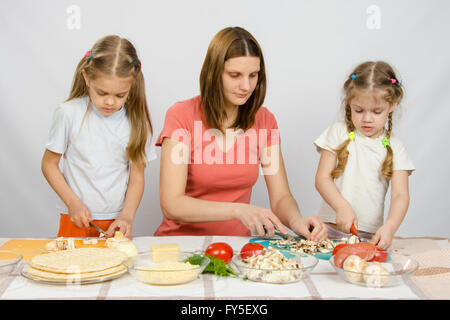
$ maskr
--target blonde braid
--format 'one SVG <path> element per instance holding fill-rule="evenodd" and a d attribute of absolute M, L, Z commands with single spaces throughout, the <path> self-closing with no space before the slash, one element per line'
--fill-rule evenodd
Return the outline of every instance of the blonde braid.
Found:
<path fill-rule="evenodd" d="M 342 175 L 345 169 L 348 159 L 349 151 L 348 153 L 347 147 L 351 140 L 349 138 L 339 145 L 337 149 L 333 149 L 336 153 L 337 159 L 337 163 L 336 168 L 332 171 L 331 176 L 335 179 Z M 348 133 L 353 132 L 355 129 L 354 125 L 351 119 L 351 111 L 350 106 L 347 102 L 345 109 L 345 120 Z"/>
<path fill-rule="evenodd" d="M 384 161 L 382 165 L 382 175 L 385 177 L 389 179 L 392 177 L 393 169 L 393 151 L 390 145 L 386 145 L 386 149 L 387 153 Z M 388 118 L 388 129 L 386 135 L 386 136 L 389 140 L 392 130 L 392 112 L 390 112 Z"/>

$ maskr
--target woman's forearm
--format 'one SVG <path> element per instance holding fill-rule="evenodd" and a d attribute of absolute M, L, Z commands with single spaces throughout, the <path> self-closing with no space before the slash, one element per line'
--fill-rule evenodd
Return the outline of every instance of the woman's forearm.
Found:
<path fill-rule="evenodd" d="M 184 195 L 181 195 L 167 200 L 161 197 L 161 208 L 165 216 L 169 219 L 181 222 L 201 222 L 224 221 L 236 219 L 238 211 L 248 205 L 240 203 L 211 201 L 199 199 Z"/>
<path fill-rule="evenodd" d="M 277 216 L 283 224 L 289 227 L 297 220 L 302 217 L 300 210 L 296 201 L 291 194 L 287 194 L 280 199 L 272 206 L 272 210 Z"/>

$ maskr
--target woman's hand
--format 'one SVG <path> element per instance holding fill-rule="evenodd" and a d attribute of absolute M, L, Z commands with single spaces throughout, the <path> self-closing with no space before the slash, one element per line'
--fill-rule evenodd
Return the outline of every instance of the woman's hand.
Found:
<path fill-rule="evenodd" d="M 291 222 L 290 228 L 296 233 L 303 236 L 307 239 L 311 241 L 320 241 L 326 239 L 328 235 L 328 230 L 322 220 L 316 216 L 311 216 L 309 217 L 296 219 L 295 222 Z"/>
<path fill-rule="evenodd" d="M 244 204 L 236 209 L 236 218 L 240 220 L 252 233 L 260 236 L 264 236 L 267 229 L 267 235 L 271 237 L 274 236 L 274 231 L 276 229 L 283 233 L 287 233 L 287 231 L 281 222 L 275 214 L 271 210 L 264 208 L 252 205 Z"/>
<path fill-rule="evenodd" d="M 350 233 L 350 229 L 353 223 L 355 226 L 357 230 L 358 228 L 358 223 L 356 214 L 351 206 L 348 203 L 344 206 L 340 207 L 336 209 L 336 225 L 337 229 L 341 231 L 346 233 Z"/>
<path fill-rule="evenodd" d="M 132 228 L 132 223 L 133 219 L 128 219 L 119 217 L 109 226 L 108 230 L 106 230 L 108 236 L 113 237 L 115 232 L 117 230 L 123 233 L 125 237 L 130 239 L 131 238 Z"/>
<path fill-rule="evenodd" d="M 84 227 L 88 228 L 89 226 L 89 221 L 91 220 L 91 216 L 88 207 L 80 200 L 75 200 L 75 201 L 68 205 L 68 211 L 69 219 L 73 224 L 79 228 L 83 228 Z"/>

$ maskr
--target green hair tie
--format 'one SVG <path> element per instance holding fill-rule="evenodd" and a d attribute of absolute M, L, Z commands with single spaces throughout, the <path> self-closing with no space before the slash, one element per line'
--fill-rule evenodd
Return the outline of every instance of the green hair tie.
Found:
<path fill-rule="evenodd" d="M 350 132 L 348 135 L 350 140 L 353 141 L 355 139 L 355 135 L 354 131 Z"/>
<path fill-rule="evenodd" d="M 389 142 L 389 138 L 385 137 L 382 139 L 382 143 L 384 147 L 388 147 L 386 146 L 390 145 Z"/>

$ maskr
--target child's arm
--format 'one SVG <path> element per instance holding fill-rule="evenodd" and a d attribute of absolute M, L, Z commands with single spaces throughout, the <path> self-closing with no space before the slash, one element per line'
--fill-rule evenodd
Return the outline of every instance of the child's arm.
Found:
<path fill-rule="evenodd" d="M 336 166 L 337 156 L 328 150 L 322 149 L 321 155 L 315 179 L 315 184 L 316 188 L 326 203 L 328 203 L 336 213 L 336 225 L 339 230 L 349 233 L 351 225 L 354 223 L 356 228 L 358 227 L 357 217 L 349 202 L 343 197 L 337 188 L 331 175 Z"/>
<path fill-rule="evenodd" d="M 408 179 L 409 175 L 407 170 L 399 170 L 393 172 L 391 179 L 391 198 L 389 211 L 387 219 L 383 226 L 378 229 L 372 240 L 378 247 L 385 249 L 391 246 L 394 235 L 405 217 L 409 204 L 410 199 L 409 192 Z"/>
<path fill-rule="evenodd" d="M 58 166 L 61 154 L 50 151 L 46 149 L 43 156 L 41 164 L 41 169 L 47 181 L 53 189 L 62 200 L 68 208 L 70 221 L 80 228 L 85 227 L 89 227 L 89 221 L 91 218 L 89 210 L 86 206 L 70 188 L 65 179 Z"/>
<path fill-rule="evenodd" d="M 108 236 L 113 236 L 116 229 L 119 229 L 123 233 L 125 237 L 130 238 L 132 231 L 132 224 L 134 219 L 141 200 L 143 195 L 145 184 L 145 179 L 144 174 L 145 168 L 142 166 L 138 166 L 132 163 L 130 165 L 130 172 L 127 190 L 126 193 L 124 206 L 120 215 L 110 226 L 107 231 Z"/>

